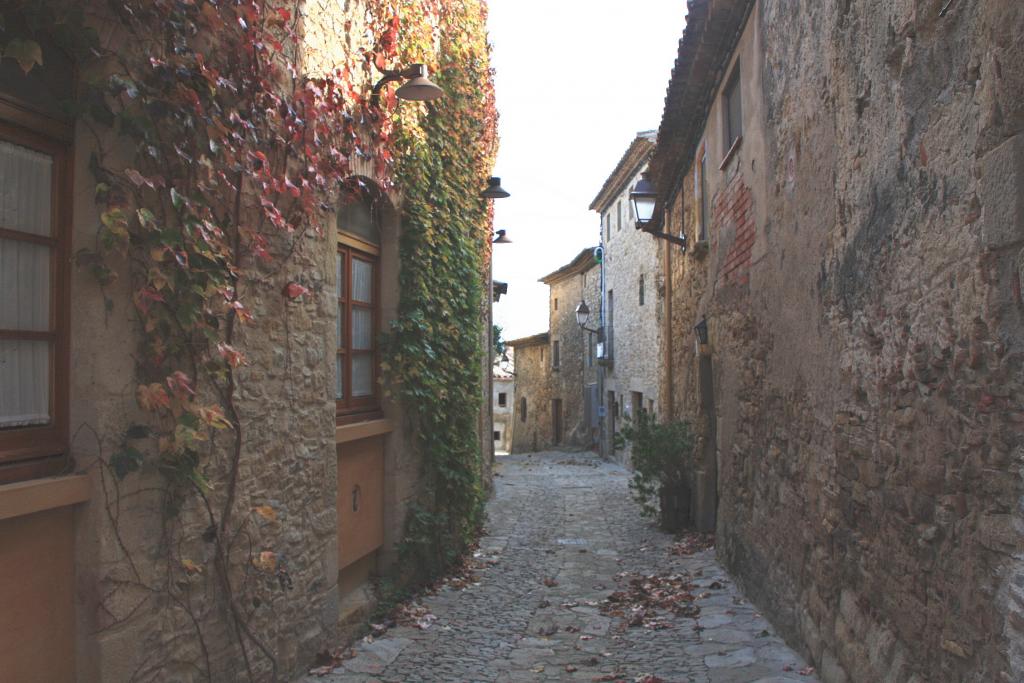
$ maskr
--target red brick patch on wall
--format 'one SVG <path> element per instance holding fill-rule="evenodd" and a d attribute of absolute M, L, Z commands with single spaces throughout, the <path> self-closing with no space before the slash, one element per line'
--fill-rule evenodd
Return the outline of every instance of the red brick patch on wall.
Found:
<path fill-rule="evenodd" d="M 721 191 L 716 194 L 713 211 L 713 230 L 717 240 L 728 239 L 729 235 L 733 236 L 719 274 L 720 282 L 728 285 L 737 284 L 744 285 L 749 283 L 749 273 L 756 230 L 752 208 L 752 194 L 748 185 L 744 182 L 741 174 L 737 173 Z"/>

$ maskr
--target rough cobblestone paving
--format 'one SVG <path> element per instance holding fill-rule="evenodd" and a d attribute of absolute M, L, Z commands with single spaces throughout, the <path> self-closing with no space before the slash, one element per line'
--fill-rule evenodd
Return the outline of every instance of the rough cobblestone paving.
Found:
<path fill-rule="evenodd" d="M 765 619 L 750 605 L 714 558 L 712 549 L 681 557 L 670 552 L 674 539 L 643 518 L 627 493 L 628 471 L 588 454 L 551 452 L 503 457 L 499 461 L 495 495 L 488 508 L 489 522 L 478 552 L 484 566 L 476 572 L 478 582 L 463 589 L 445 588 L 421 603 L 436 619 L 425 629 L 399 625 L 376 639 L 356 643 L 355 656 L 326 676 L 304 678 L 302 683 L 443 682 L 622 681 L 648 680 L 665 682 L 806 683 L 817 681 L 804 660 L 785 645 Z M 602 616 L 599 603 L 624 585 L 616 576 L 626 572 L 646 575 L 668 573 L 688 577 L 701 614 L 695 619 L 657 610 L 666 628 L 629 627 L 623 618 Z"/>

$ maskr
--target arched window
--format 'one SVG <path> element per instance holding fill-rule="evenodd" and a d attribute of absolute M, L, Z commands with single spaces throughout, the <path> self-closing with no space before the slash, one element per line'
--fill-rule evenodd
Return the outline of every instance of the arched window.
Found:
<path fill-rule="evenodd" d="M 363 181 L 357 181 L 355 189 L 343 191 L 338 216 L 338 236 L 336 270 L 337 320 L 336 329 L 337 340 L 336 361 L 335 396 L 338 417 L 376 412 L 380 405 L 379 371 L 380 285 L 379 259 L 380 253 L 380 232 L 376 196 Z"/>

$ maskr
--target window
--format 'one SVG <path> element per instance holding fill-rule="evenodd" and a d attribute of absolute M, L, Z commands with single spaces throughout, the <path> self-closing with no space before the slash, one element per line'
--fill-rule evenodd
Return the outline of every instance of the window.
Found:
<path fill-rule="evenodd" d="M 0 484 L 57 473 L 63 467 L 67 431 L 68 337 L 67 273 L 70 170 L 66 145 L 0 123 Z"/>
<path fill-rule="evenodd" d="M 616 224 L 617 230 L 620 230 L 622 226 L 622 203 L 620 199 L 616 206 L 616 215 L 617 213 Z"/>
<path fill-rule="evenodd" d="M 706 174 L 706 152 L 702 150 L 699 162 L 698 170 L 697 185 L 696 189 L 699 200 L 698 242 L 703 242 L 707 240 L 707 223 L 709 211 L 709 199 L 707 191 Z"/>
<path fill-rule="evenodd" d="M 364 194 L 353 198 L 348 198 L 339 212 L 336 275 L 337 317 L 336 330 L 337 338 L 335 388 L 335 397 L 338 417 L 374 412 L 379 409 L 379 385 L 378 333 L 380 322 L 379 250 L 380 239 L 371 199 Z"/>
<path fill-rule="evenodd" d="M 526 397 L 521 397 L 519 409 L 521 423 L 525 423 L 527 420 L 527 401 Z"/>
<path fill-rule="evenodd" d="M 605 358 L 614 358 L 614 299 L 613 290 L 608 290 L 607 297 L 608 308 Z"/>
<path fill-rule="evenodd" d="M 742 134 L 742 108 L 740 86 L 740 70 L 738 64 L 725 88 L 723 105 L 725 117 L 725 138 L 726 144 L 723 154 L 728 154 Z"/>
<path fill-rule="evenodd" d="M 603 217 L 606 233 L 606 242 L 610 240 L 611 232 L 611 213 L 605 213 Z"/>
<path fill-rule="evenodd" d="M 634 420 L 638 419 L 640 414 L 643 410 L 644 405 L 642 392 L 631 391 L 631 412 Z"/>
<path fill-rule="evenodd" d="M 498 395 L 498 406 L 503 407 L 507 406 L 507 394 L 504 392 L 500 392 Z"/>
<path fill-rule="evenodd" d="M 557 311 L 558 309 L 558 298 L 554 298 L 553 302 L 554 310 Z"/>
<path fill-rule="evenodd" d="M 644 276 L 642 273 L 639 277 L 638 292 L 638 300 L 639 306 L 643 306 L 645 299 Z"/>
<path fill-rule="evenodd" d="M 552 369 L 558 370 L 560 366 L 560 345 L 558 340 L 554 340 L 552 344 Z"/>
<path fill-rule="evenodd" d="M 496 441 L 500 441 L 501 439 L 501 435 L 499 431 L 493 431 L 493 440 Z"/>

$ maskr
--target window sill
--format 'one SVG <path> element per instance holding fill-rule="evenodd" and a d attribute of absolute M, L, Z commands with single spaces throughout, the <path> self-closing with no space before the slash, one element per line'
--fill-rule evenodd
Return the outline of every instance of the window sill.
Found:
<path fill-rule="evenodd" d="M 724 171 L 726 167 L 738 151 L 741 146 L 744 137 L 741 134 L 734 142 L 724 157 L 719 167 L 719 171 Z"/>
<path fill-rule="evenodd" d="M 69 506 L 87 501 L 90 496 L 91 486 L 87 475 L 72 475 L 0 485 L 0 520 L 23 516 L 56 508 Z"/>
<path fill-rule="evenodd" d="M 393 425 L 391 421 L 386 419 L 372 419 L 366 421 L 343 425 L 336 426 L 336 444 L 344 443 L 389 433 L 393 431 Z"/>

